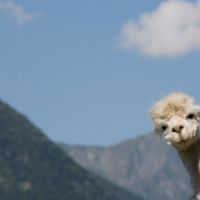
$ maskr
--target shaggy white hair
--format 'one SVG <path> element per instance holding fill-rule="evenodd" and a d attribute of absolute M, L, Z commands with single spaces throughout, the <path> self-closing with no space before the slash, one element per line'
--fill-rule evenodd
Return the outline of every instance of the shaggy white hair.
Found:
<path fill-rule="evenodd" d="M 200 112 L 200 106 L 196 105 L 193 98 L 185 94 L 176 92 L 171 94 L 168 96 L 163 98 L 159 101 L 154 104 L 150 110 L 150 114 L 154 125 L 155 132 L 159 135 L 163 137 L 166 142 L 174 147 L 177 151 L 180 157 L 190 176 L 192 187 L 194 192 L 193 199 L 200 200 L 200 141 L 199 134 Z"/>
<path fill-rule="evenodd" d="M 200 120 L 200 106 L 194 105 L 194 99 L 191 97 L 182 93 L 176 93 L 178 92 L 170 94 L 169 96 L 163 98 L 159 101 L 155 103 L 153 107 L 151 108 L 150 112 L 154 126 L 155 132 L 160 135 L 164 137 L 165 141 L 169 144 L 174 146 L 176 149 L 180 150 L 188 148 L 192 144 L 196 141 L 198 133 L 198 127 Z"/>

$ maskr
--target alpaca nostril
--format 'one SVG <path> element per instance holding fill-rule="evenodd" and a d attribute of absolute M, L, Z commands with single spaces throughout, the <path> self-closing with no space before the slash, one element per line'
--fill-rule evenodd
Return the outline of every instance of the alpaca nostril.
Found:
<path fill-rule="evenodd" d="M 181 131 L 184 127 L 185 126 L 179 125 L 177 126 L 176 126 L 172 128 L 172 132 L 180 133 Z"/>

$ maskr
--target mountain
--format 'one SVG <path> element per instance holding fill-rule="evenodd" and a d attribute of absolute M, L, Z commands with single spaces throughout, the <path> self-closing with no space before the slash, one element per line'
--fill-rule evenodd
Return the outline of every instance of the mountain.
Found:
<path fill-rule="evenodd" d="M 60 149 L 57 145 L 52 142 L 34 125 L 25 117 L 4 103 L 0 102 L 0 199 L 3 200 L 142 200 L 142 198 L 132 194 L 119 187 L 106 181 L 101 178 L 94 175 L 78 165 Z"/>
<path fill-rule="evenodd" d="M 91 147 L 83 146 L 73 146 L 61 144 L 60 145 L 63 149 L 83 167 L 131 191 L 135 191 L 139 194 L 143 194 L 144 197 L 153 200 L 182 200 L 191 194 L 188 176 L 176 152 L 172 148 L 165 144 L 162 140 L 151 133 L 149 134 L 114 145 L 107 147 L 101 147 L 95 146 Z"/>

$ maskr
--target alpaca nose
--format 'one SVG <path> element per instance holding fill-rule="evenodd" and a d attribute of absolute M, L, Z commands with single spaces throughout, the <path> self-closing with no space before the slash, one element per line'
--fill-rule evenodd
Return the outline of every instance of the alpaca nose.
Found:
<path fill-rule="evenodd" d="M 177 125 L 172 128 L 172 132 L 181 133 L 181 130 L 185 127 L 182 125 Z"/>

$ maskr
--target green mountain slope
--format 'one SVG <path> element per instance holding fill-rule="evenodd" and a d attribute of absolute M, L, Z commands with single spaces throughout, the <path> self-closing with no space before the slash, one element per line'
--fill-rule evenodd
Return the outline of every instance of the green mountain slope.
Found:
<path fill-rule="evenodd" d="M 49 141 L 38 128 L 33 125 L 26 117 L 21 115 L 4 103 L 0 102 L 0 199 L 3 200 L 142 200 L 142 198 L 135 196 L 128 192 L 93 175 L 80 167 L 70 158 L 56 145 Z"/>
<path fill-rule="evenodd" d="M 143 194 L 144 197 L 154 200 L 182 200 L 191 194 L 189 182 L 186 172 L 175 151 L 163 142 L 153 134 L 149 134 L 144 136 L 126 141 L 106 148 L 100 147 L 75 146 L 65 145 L 61 145 L 62 148 L 81 165 L 91 171 L 106 178 L 131 191 L 135 191 L 139 194 Z"/>

